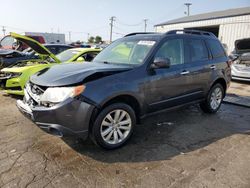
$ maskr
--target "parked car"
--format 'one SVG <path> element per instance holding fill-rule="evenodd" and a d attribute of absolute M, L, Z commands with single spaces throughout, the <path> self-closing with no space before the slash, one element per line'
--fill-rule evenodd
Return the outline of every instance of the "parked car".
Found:
<path fill-rule="evenodd" d="M 30 48 L 28 48 L 21 52 L 17 50 L 0 50 L 0 70 L 3 68 L 7 67 L 21 61 L 26 60 L 26 61 L 28 60 L 41 59 L 41 58 L 35 51 Z M 44 46 L 52 53 L 55 55 L 56 55 L 68 49 L 73 48 L 72 46 L 64 44 L 45 44 Z"/>
<path fill-rule="evenodd" d="M 236 40 L 235 43 L 235 49 L 233 53 L 231 54 L 231 58 L 235 60 L 233 62 L 232 65 L 232 79 L 237 80 L 246 81 L 250 81 L 250 38 L 245 38 L 247 39 Z"/>
<path fill-rule="evenodd" d="M 92 61 L 97 54 L 101 51 L 100 49 L 84 48 L 73 48 L 68 50 L 67 50 L 57 55 L 57 58 L 62 62 L 73 62 L 78 61 L 76 62 L 88 61 L 88 62 Z"/>
<path fill-rule="evenodd" d="M 0 71 L 0 87 L 4 89 L 6 93 L 11 94 L 20 95 L 24 95 L 23 89 L 30 76 L 37 72 L 50 67 L 56 64 L 64 62 L 64 63 L 76 61 L 81 62 L 87 60 L 92 60 L 94 57 L 100 50 L 88 49 L 87 48 L 81 49 L 70 49 L 62 52 L 56 56 L 52 53 L 45 47 L 36 41 L 32 39 L 18 34 L 12 33 L 12 37 L 26 44 L 32 48 L 36 53 L 40 55 L 41 59 L 37 59 L 24 61 L 21 61 L 12 66 L 5 68 Z"/>
<path fill-rule="evenodd" d="M 201 109 L 208 114 L 217 112 L 225 95 L 231 77 L 230 62 L 221 44 L 213 34 L 208 32 L 182 30 L 184 31 L 171 31 L 165 34 L 131 34 L 112 43 L 94 58 L 93 63 L 73 63 L 57 65 L 42 71 L 32 76 L 26 86 L 24 99 L 16 101 L 18 108 L 42 129 L 47 132 L 59 136 L 76 135 L 84 139 L 90 136 L 95 143 L 106 149 L 115 149 L 125 144 L 131 136 L 135 125 L 140 122 L 140 119 L 158 112 L 189 104 L 200 103 Z"/>

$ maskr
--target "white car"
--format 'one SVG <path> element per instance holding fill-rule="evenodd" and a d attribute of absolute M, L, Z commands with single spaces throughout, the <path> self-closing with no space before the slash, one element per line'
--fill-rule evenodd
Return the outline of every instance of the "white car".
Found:
<path fill-rule="evenodd" d="M 245 38 L 247 39 L 243 39 L 237 40 L 235 42 L 235 52 L 231 55 L 234 56 L 235 61 L 234 59 L 231 69 L 232 73 L 232 78 L 233 80 L 250 81 L 250 38 Z"/>

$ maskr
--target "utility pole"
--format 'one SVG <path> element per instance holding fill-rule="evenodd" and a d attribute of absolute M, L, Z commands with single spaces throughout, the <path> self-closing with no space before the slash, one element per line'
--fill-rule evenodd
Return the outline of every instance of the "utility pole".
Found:
<path fill-rule="evenodd" d="M 147 28 L 147 23 L 148 19 L 144 19 L 143 22 L 144 20 L 144 32 L 146 32 Z"/>
<path fill-rule="evenodd" d="M 71 42 L 71 31 L 69 31 L 69 42 Z"/>
<path fill-rule="evenodd" d="M 185 3 L 183 4 L 187 6 L 187 12 L 185 12 L 187 15 L 188 17 L 190 14 L 190 6 L 193 4 L 191 3 Z"/>
<path fill-rule="evenodd" d="M 113 28 L 114 22 L 116 17 L 114 16 L 113 15 L 110 19 L 111 23 L 110 21 L 110 28 L 111 26 L 110 31 L 110 44 L 112 41 Z"/>
<path fill-rule="evenodd" d="M 87 42 L 88 42 L 90 34 L 91 33 L 87 33 Z"/>
<path fill-rule="evenodd" d="M 6 32 L 5 26 L 2 26 L 3 35 L 5 36 L 5 32 Z"/>

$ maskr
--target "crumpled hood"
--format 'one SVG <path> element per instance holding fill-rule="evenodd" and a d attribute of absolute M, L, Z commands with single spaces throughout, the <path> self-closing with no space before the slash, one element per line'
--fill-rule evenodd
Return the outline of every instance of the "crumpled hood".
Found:
<path fill-rule="evenodd" d="M 42 86 L 51 87 L 63 86 L 72 85 L 79 83 L 84 82 L 84 79 L 96 73 L 100 73 L 105 72 L 115 73 L 125 71 L 131 69 L 132 69 L 132 67 L 128 65 L 119 65 L 109 64 L 99 63 L 89 62 L 86 62 L 82 63 L 65 63 L 59 64 L 43 70 L 37 73 L 30 78 L 30 81 L 35 84 Z"/>

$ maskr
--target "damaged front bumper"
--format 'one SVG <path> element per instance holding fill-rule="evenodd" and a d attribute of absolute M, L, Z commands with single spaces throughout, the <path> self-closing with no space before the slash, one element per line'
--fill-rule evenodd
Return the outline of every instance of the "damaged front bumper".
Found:
<path fill-rule="evenodd" d="M 95 107 L 92 105 L 75 98 L 69 98 L 67 100 L 52 107 L 36 106 L 29 105 L 29 104 L 21 100 L 17 100 L 17 106 L 20 111 L 27 117 L 31 120 L 40 128 L 46 132 L 60 137 L 65 136 L 76 135 L 83 139 L 87 139 L 88 135 L 89 126 L 92 113 Z"/>

